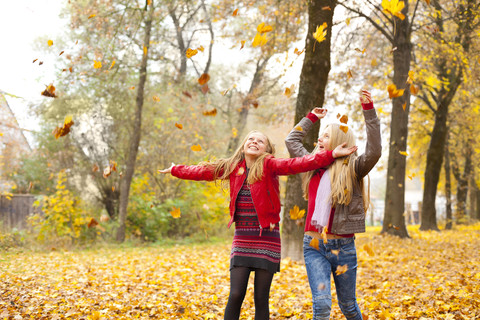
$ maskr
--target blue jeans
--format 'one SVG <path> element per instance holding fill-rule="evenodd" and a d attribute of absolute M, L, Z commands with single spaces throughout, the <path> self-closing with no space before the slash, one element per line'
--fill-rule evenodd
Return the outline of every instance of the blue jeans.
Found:
<path fill-rule="evenodd" d="M 313 320 L 329 319 L 332 302 L 331 293 L 331 279 L 330 275 L 333 274 L 339 306 L 346 318 L 350 320 L 362 320 L 362 315 L 356 300 L 356 284 L 357 258 L 354 237 L 350 238 L 336 239 L 329 239 L 327 244 L 323 244 L 323 240 L 319 239 L 319 249 L 310 246 L 311 236 L 304 234 L 303 250 L 308 278 L 311 289 L 313 301 Z M 347 272 L 337 275 L 336 273 L 337 267 L 347 265 Z"/>

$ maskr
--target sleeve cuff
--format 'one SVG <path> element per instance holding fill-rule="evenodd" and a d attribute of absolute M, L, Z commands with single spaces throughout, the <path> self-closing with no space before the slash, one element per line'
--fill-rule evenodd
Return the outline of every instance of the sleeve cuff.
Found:
<path fill-rule="evenodd" d="M 362 106 L 363 110 L 369 110 L 374 108 L 373 103 L 374 102 L 370 102 L 370 103 L 363 104 L 362 102 Z"/>
<path fill-rule="evenodd" d="M 330 158 L 335 159 L 333 156 L 333 150 L 327 150 L 327 154 Z"/>
<path fill-rule="evenodd" d="M 312 123 L 314 123 L 319 120 L 317 116 L 314 114 L 310 112 L 306 117 L 312 121 Z"/>

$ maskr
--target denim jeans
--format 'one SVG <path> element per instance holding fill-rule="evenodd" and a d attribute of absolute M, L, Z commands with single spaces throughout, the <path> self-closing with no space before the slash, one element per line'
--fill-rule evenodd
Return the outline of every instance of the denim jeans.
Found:
<path fill-rule="evenodd" d="M 356 284 L 357 258 L 354 237 L 350 238 L 336 239 L 329 239 L 327 244 L 323 244 L 323 240 L 319 239 L 319 249 L 310 246 L 311 236 L 304 235 L 303 249 L 308 278 L 311 289 L 313 301 L 313 320 L 329 319 L 332 302 L 331 293 L 331 274 L 333 274 L 339 306 L 346 318 L 350 320 L 362 320 L 362 315 L 356 300 Z M 338 275 L 336 273 L 337 267 L 347 265 L 347 271 Z"/>

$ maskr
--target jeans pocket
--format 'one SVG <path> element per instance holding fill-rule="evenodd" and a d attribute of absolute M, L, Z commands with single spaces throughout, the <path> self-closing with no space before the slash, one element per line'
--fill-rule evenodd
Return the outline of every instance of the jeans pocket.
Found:
<path fill-rule="evenodd" d="M 352 242 L 342 245 L 340 249 L 342 254 L 349 255 L 356 255 L 356 250 L 355 243 L 353 240 Z"/>

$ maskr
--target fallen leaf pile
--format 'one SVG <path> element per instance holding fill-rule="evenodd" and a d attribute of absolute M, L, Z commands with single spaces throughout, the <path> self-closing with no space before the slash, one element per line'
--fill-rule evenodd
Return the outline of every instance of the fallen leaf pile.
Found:
<path fill-rule="evenodd" d="M 0 256 L 0 319 L 222 319 L 229 292 L 229 265 L 230 243 L 166 247 L 120 248 L 101 248 L 81 251 L 23 252 L 2 252 Z M 387 235 L 379 235 L 378 228 L 357 236 L 358 270 L 357 293 L 359 304 L 365 319 L 478 319 L 480 315 L 480 271 L 477 264 L 480 259 L 480 224 L 472 226 L 458 226 L 456 231 L 419 232 L 417 227 L 408 230 L 412 239 L 401 239 Z M 283 258 L 280 273 L 276 274 L 272 283 L 270 301 L 270 319 L 311 319 L 311 295 L 304 264 Z M 242 308 L 242 319 L 254 319 L 253 275 Z M 336 300 L 335 286 L 332 281 L 333 305 L 331 319 L 343 319 Z"/>

